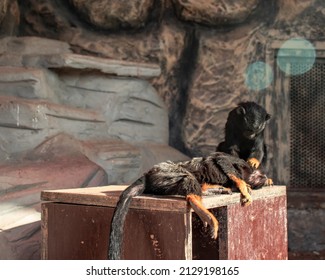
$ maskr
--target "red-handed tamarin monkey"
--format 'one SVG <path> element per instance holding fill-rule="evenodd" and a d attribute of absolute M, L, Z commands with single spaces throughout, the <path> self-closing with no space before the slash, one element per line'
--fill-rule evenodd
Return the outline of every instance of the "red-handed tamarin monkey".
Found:
<path fill-rule="evenodd" d="M 200 219 L 211 227 L 211 237 L 216 239 L 218 232 L 218 222 L 214 215 L 202 205 L 202 195 L 206 195 L 227 192 L 231 193 L 231 189 L 235 187 L 241 192 L 241 201 L 243 205 L 249 205 L 252 201 L 250 193 L 251 188 L 257 188 L 269 184 L 268 178 L 260 170 L 252 168 L 247 162 L 234 156 L 220 152 L 216 152 L 206 157 L 198 157 L 191 160 L 177 163 L 169 161 L 160 163 L 154 166 L 140 178 L 123 191 L 116 206 L 112 220 L 109 241 L 108 258 L 112 260 L 117 260 L 121 258 L 121 252 L 122 248 L 124 223 L 132 198 L 141 194 L 164 195 L 177 195 L 184 196 Z"/>
<path fill-rule="evenodd" d="M 254 168 L 258 168 L 260 164 L 265 165 L 267 160 L 267 148 L 264 139 L 264 131 L 267 123 L 271 117 L 263 107 L 254 102 L 243 102 L 238 104 L 238 106 L 229 112 L 225 127 L 225 140 L 217 145 L 216 151 L 223 152 L 236 156 L 245 160 Z"/>

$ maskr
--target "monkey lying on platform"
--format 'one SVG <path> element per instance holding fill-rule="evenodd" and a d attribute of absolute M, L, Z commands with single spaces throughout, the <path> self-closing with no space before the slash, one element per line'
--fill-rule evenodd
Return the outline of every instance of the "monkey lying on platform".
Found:
<path fill-rule="evenodd" d="M 169 161 L 161 163 L 156 165 L 135 182 L 123 191 L 115 209 L 112 221 L 109 242 L 108 259 L 120 259 L 122 247 L 124 223 L 132 198 L 142 194 L 165 195 L 179 195 L 184 196 L 200 219 L 211 227 L 211 238 L 217 238 L 218 230 L 218 222 L 214 215 L 203 206 L 201 202 L 202 195 L 219 193 L 230 192 L 226 187 L 232 188 L 234 185 L 241 193 L 241 201 L 243 205 L 249 205 L 252 201 L 250 194 L 250 188 L 260 187 L 264 185 L 268 185 L 268 178 L 257 169 L 253 169 L 246 161 L 224 153 L 216 152 L 207 157 L 194 158 L 189 161 L 176 163 Z"/>
<path fill-rule="evenodd" d="M 216 150 L 218 151 L 227 153 L 238 157 L 248 162 L 252 167 L 257 168 L 263 161 L 263 166 L 266 161 L 266 146 L 264 142 L 264 129 L 267 122 L 271 117 L 263 107 L 254 102 L 242 102 L 229 113 L 225 127 L 225 140 L 219 144 Z"/>

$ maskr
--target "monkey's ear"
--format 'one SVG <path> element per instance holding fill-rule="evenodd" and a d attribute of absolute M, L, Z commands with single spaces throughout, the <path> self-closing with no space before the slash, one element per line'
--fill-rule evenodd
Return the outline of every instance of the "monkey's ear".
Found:
<path fill-rule="evenodd" d="M 237 114 L 245 115 L 246 113 L 246 111 L 244 107 L 240 106 L 236 109 Z"/>
<path fill-rule="evenodd" d="M 267 113 L 265 119 L 265 121 L 268 121 L 271 117 L 271 115 Z"/>

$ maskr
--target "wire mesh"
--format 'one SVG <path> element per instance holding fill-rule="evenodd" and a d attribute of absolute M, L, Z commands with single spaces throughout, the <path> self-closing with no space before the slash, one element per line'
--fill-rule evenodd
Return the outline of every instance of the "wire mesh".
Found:
<path fill-rule="evenodd" d="M 316 62 L 311 70 L 303 74 L 290 77 L 290 112 L 291 116 L 290 133 L 290 187 L 298 188 L 325 189 L 325 167 L 324 163 L 325 155 L 325 60 Z M 291 67 L 305 67 L 302 63 L 291 64 Z"/>

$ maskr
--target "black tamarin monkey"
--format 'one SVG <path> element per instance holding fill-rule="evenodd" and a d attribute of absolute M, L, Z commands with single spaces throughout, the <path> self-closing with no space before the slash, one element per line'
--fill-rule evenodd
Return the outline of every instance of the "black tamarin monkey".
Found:
<path fill-rule="evenodd" d="M 231 111 L 228 116 L 225 127 L 225 140 L 218 145 L 216 150 L 222 152 L 237 156 L 246 161 L 254 168 L 258 168 L 261 163 L 265 163 L 267 157 L 266 148 L 264 141 L 264 129 L 267 122 L 271 117 L 263 107 L 254 102 L 243 102 L 238 104 L 238 106 Z"/>
<path fill-rule="evenodd" d="M 123 191 L 115 209 L 111 225 L 111 230 L 109 240 L 108 258 L 112 260 L 120 259 L 122 246 L 124 223 L 132 198 L 142 194 L 165 195 L 180 195 L 185 197 L 193 209 L 204 223 L 209 225 L 211 229 L 211 238 L 217 238 L 218 230 L 218 222 L 214 215 L 201 204 L 202 195 L 226 192 L 232 193 L 229 188 L 235 187 L 241 192 L 241 201 L 243 205 L 249 205 L 252 200 L 250 194 L 251 188 L 260 187 L 269 183 L 268 178 L 257 169 L 253 169 L 247 162 L 237 157 L 220 152 L 216 152 L 207 157 L 200 157 L 187 161 L 176 163 L 169 161 L 158 164 L 154 166 L 140 178 Z"/>

